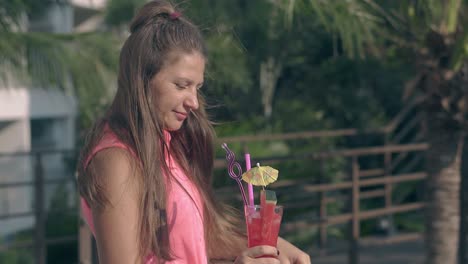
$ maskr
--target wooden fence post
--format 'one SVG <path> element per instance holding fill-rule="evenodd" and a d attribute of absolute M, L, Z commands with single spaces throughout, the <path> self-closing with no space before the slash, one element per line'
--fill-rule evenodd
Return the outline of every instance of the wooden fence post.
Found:
<path fill-rule="evenodd" d="M 36 153 L 35 158 L 34 176 L 35 178 L 35 190 L 34 194 L 35 198 L 35 206 L 34 210 L 35 214 L 35 258 L 37 264 L 46 264 L 46 253 L 45 228 L 46 221 L 45 217 L 44 198 L 44 171 L 42 161 L 41 153 Z"/>
<path fill-rule="evenodd" d="M 320 191 L 319 194 L 319 207 L 320 205 L 319 214 L 320 219 L 319 228 L 319 247 L 322 252 L 325 248 L 326 250 L 327 238 L 327 225 L 326 221 L 327 213 L 327 202 L 326 195 L 325 191 Z M 324 183 L 324 175 L 325 171 L 324 167 L 324 163 L 321 159 L 320 162 L 320 184 Z"/>
<path fill-rule="evenodd" d="M 359 247 L 360 227 L 359 212 L 360 208 L 359 201 L 360 203 L 359 191 L 360 193 L 359 180 L 359 171 L 358 156 L 352 156 L 352 192 L 351 207 L 352 211 L 351 227 L 350 246 L 349 251 L 349 256 L 348 254 L 350 264 L 359 264 Z"/>
<path fill-rule="evenodd" d="M 389 210 L 392 206 L 392 198 L 393 186 L 391 182 L 387 182 L 384 186 L 385 200 L 385 208 Z M 392 163 L 392 153 L 388 151 L 386 151 L 384 155 L 384 177 L 390 177 L 392 174 L 392 169 L 391 171 Z M 394 227 L 393 226 L 393 214 L 389 213 L 386 217 L 387 217 L 388 225 L 388 231 L 387 235 L 392 235 Z M 388 146 L 390 143 L 389 134 L 386 134 L 385 139 L 385 146 Z"/>

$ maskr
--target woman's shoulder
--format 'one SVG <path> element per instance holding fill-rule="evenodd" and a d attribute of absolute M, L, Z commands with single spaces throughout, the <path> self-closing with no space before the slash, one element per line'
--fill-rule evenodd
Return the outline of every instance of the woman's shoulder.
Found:
<path fill-rule="evenodd" d="M 105 148 L 96 153 L 90 161 L 89 166 L 93 165 L 94 166 L 98 165 L 102 166 L 117 167 L 121 164 L 131 164 L 133 159 L 132 155 L 127 148 L 113 147 Z"/>
<path fill-rule="evenodd" d="M 101 156 L 102 162 L 107 162 L 106 159 L 102 159 L 102 156 L 106 157 L 112 155 L 113 160 L 120 157 L 125 154 L 125 157 L 128 158 L 128 153 L 134 156 L 134 152 L 128 145 L 121 141 L 115 133 L 106 125 L 102 132 L 102 136 L 97 143 L 91 150 L 85 160 L 84 164 L 83 164 L 85 168 L 89 166 L 91 161 L 95 160 L 96 156 Z"/>
<path fill-rule="evenodd" d="M 101 151 L 95 155 L 89 165 L 88 172 L 89 176 L 95 179 L 101 193 L 107 202 L 114 205 L 120 200 L 123 193 L 128 193 L 136 194 L 139 187 L 138 180 L 140 171 L 130 153 L 124 149 L 112 147 Z"/>
<path fill-rule="evenodd" d="M 80 193 L 93 208 L 103 208 L 107 205 L 111 204 L 115 205 L 119 200 L 122 194 L 129 191 L 134 194 L 137 189 L 140 170 L 129 148 L 122 147 L 120 144 L 103 144 L 101 140 L 96 146 L 93 152 L 89 156 L 83 172 L 78 178 L 78 183 L 80 186 Z M 107 140 L 104 136 L 103 140 Z"/>
<path fill-rule="evenodd" d="M 98 180 L 101 184 L 106 184 L 107 180 L 115 182 L 122 182 L 134 178 L 135 174 L 138 173 L 138 165 L 136 157 L 131 148 L 126 144 L 122 142 L 112 130 L 106 127 L 103 132 L 102 137 L 88 156 L 85 164 L 87 173 Z"/>
<path fill-rule="evenodd" d="M 123 148 L 115 147 L 111 147 L 102 150 L 95 154 L 89 164 L 89 170 L 91 173 L 95 173 L 99 175 L 103 178 L 110 177 L 115 180 L 119 178 L 128 178 L 132 174 L 135 167 L 135 162 L 132 156 L 129 151 Z"/>

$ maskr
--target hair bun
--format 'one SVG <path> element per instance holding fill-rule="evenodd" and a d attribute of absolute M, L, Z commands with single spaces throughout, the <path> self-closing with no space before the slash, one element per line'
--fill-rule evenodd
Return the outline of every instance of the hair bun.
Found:
<path fill-rule="evenodd" d="M 180 12 L 176 12 L 174 7 L 169 2 L 162 0 L 157 1 L 151 1 L 146 4 L 141 8 L 139 10 L 132 21 L 130 25 L 130 32 L 133 33 L 137 31 L 143 27 L 151 24 L 155 21 L 159 19 L 175 19 L 181 16 Z M 178 16 L 174 18 L 171 16 Z"/>
<path fill-rule="evenodd" d="M 171 13 L 170 12 L 169 16 L 171 20 L 173 20 L 177 19 L 182 15 L 181 12 L 175 11 Z"/>

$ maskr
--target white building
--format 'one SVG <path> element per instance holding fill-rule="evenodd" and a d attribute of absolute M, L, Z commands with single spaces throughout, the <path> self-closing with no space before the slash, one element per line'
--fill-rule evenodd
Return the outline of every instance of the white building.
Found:
<path fill-rule="evenodd" d="M 15 89 L 7 88 L 0 89 L 0 153 L 23 153 L 43 149 L 73 149 L 75 136 L 75 124 L 77 105 L 75 98 L 56 91 L 48 91 L 40 89 L 29 89 L 20 87 Z M 0 183 L 27 182 L 33 181 L 34 160 L 31 156 L 22 154 L 12 156 L 6 155 L 0 156 Z M 32 186 L 19 186 L 0 189 L 0 215 L 20 213 L 32 211 L 34 202 L 34 190 Z M 44 169 L 47 179 L 65 177 L 65 167 L 62 154 L 51 154 L 43 156 Z M 34 217 L 26 217 L 5 219 L 0 221 L 0 237 L 34 225 Z M 46 195 L 45 200 L 49 200 L 57 185 L 44 185 Z"/>
<path fill-rule="evenodd" d="M 9 85 L 12 87 L 0 87 L 0 184 L 16 182 L 32 182 L 33 176 L 34 160 L 28 155 L 4 155 L 8 153 L 24 153 L 44 149 L 73 149 L 75 141 L 75 126 L 77 114 L 77 99 L 71 95 L 66 94 L 59 89 L 51 89 L 47 87 L 22 87 L 18 85 Z M 43 31 L 59 33 L 90 30 L 102 21 L 97 11 L 105 5 L 103 0 L 73 0 L 69 1 L 55 1 L 39 21 L 29 21 L 27 28 L 31 31 Z M 34 216 L 6 219 L 2 216 L 19 213 L 32 212 L 34 204 L 34 191 L 33 186 L 16 186 L 18 187 L 0 188 L 0 242 L 2 237 L 33 226 L 34 222 Z M 65 172 L 66 168 L 61 154 L 46 155 L 43 159 L 46 179 L 65 177 L 70 177 L 70 172 Z M 46 206 L 57 185 L 44 186 Z M 69 183 L 69 187 L 74 190 L 73 184 Z"/>

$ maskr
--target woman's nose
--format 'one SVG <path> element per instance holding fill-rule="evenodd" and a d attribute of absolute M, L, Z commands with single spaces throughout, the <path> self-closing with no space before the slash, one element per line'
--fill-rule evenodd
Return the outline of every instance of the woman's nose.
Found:
<path fill-rule="evenodd" d="M 185 101 L 185 105 L 191 109 L 192 110 L 197 110 L 199 107 L 198 97 L 198 93 L 196 89 L 194 90 L 196 91 L 190 93 L 187 97 Z"/>

